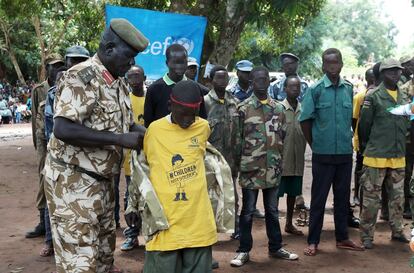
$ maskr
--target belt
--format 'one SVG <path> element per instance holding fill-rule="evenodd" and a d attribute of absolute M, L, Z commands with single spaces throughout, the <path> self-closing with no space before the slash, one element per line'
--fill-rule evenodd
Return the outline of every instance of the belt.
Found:
<path fill-rule="evenodd" d="M 71 164 L 57 159 L 52 156 L 50 156 L 51 161 L 58 164 L 62 166 L 74 168 L 73 169 L 78 172 L 83 173 L 97 180 L 104 180 L 109 181 L 109 179 L 99 174 L 85 169 L 77 165 Z"/>

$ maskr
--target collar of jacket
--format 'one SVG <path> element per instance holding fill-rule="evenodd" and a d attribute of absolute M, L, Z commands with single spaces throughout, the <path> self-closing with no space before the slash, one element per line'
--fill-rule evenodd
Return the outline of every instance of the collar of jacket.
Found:
<path fill-rule="evenodd" d="M 230 92 L 226 90 L 225 92 L 224 99 L 226 101 L 229 103 L 232 103 L 237 104 L 233 96 Z M 207 95 L 213 100 L 217 102 L 220 102 L 220 100 L 217 95 L 216 91 L 213 89 L 211 89 L 209 93 Z"/>
<path fill-rule="evenodd" d="M 377 91 L 379 96 L 383 99 L 389 100 L 390 101 L 394 103 L 401 104 L 402 102 L 402 96 L 400 91 L 397 85 L 397 103 L 393 98 L 388 92 L 384 84 L 382 82 L 378 87 Z"/>
<path fill-rule="evenodd" d="M 299 112 L 301 105 L 299 101 L 297 102 L 297 106 L 295 111 L 288 101 L 286 97 L 283 101 L 279 102 L 281 104 L 284 106 L 285 110 L 290 110 L 296 113 Z"/>
<path fill-rule="evenodd" d="M 260 107 L 264 106 L 256 96 L 253 91 L 253 93 L 249 99 L 251 100 L 253 105 L 255 108 L 256 109 Z M 268 103 L 265 105 L 267 105 L 272 108 L 274 108 L 276 105 L 275 101 L 268 96 L 270 95 L 267 95 L 267 99 Z"/>
<path fill-rule="evenodd" d="M 327 76 L 326 73 L 323 77 L 323 79 L 324 87 L 327 88 L 331 86 L 333 86 L 333 84 Z M 339 79 L 339 82 L 338 87 L 339 87 L 345 84 L 345 82 L 341 76 Z"/>

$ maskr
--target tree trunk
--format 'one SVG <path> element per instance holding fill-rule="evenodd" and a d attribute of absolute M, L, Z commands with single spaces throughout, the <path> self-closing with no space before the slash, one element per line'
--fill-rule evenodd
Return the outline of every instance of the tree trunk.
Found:
<path fill-rule="evenodd" d="M 40 20 L 38 16 L 34 15 L 32 19 L 33 24 L 35 29 L 36 35 L 39 43 L 40 49 L 41 64 L 40 71 L 38 77 L 39 78 L 39 82 L 43 82 L 46 78 L 46 69 L 45 65 L 46 57 L 46 51 L 44 42 L 43 37 L 41 31 Z"/>
<path fill-rule="evenodd" d="M 14 68 L 19 80 L 22 84 L 26 84 L 24 77 L 22 73 L 13 49 L 11 44 L 10 37 L 10 28 L 7 22 L 2 20 L 0 23 L 1 31 L 3 32 L 4 40 L 4 46 L 3 50 L 7 52 L 9 56 Z"/>
<path fill-rule="evenodd" d="M 215 64 L 228 65 L 233 55 L 238 42 L 245 25 L 245 20 L 247 15 L 248 7 L 250 6 L 251 0 L 246 0 L 242 1 L 238 0 L 227 0 L 226 15 L 217 43 L 214 50 L 209 59 L 211 63 Z"/>
<path fill-rule="evenodd" d="M 23 75 L 21 71 L 20 67 L 18 63 L 15 55 L 13 49 L 10 48 L 8 51 L 9 56 L 16 72 L 19 80 L 21 84 L 26 85 L 26 83 Z"/>

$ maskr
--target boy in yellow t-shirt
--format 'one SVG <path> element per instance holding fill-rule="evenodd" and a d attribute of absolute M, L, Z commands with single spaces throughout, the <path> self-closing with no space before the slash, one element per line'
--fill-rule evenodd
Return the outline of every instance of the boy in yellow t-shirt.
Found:
<path fill-rule="evenodd" d="M 204 158 L 207 140 L 210 134 L 209 124 L 206 120 L 197 117 L 201 100 L 199 88 L 195 82 L 189 81 L 180 81 L 173 87 L 170 99 L 171 114 L 152 123 L 147 130 L 144 140 L 144 151 L 149 165 L 150 173 L 149 177 L 166 215 L 170 228 L 156 234 L 146 245 L 146 251 L 144 267 L 144 273 L 155 273 L 164 272 L 179 273 L 183 272 L 206 273 L 212 271 L 212 251 L 211 247 L 217 240 L 216 226 L 210 201 L 208 196 L 204 162 Z"/>

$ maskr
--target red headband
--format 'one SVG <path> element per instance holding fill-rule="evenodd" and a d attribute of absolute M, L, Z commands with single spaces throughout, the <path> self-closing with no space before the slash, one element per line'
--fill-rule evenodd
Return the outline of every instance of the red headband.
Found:
<path fill-rule="evenodd" d="M 199 102 L 193 103 L 188 103 L 182 102 L 174 98 L 174 97 L 171 93 L 170 97 L 171 101 L 182 106 L 183 106 L 196 109 L 197 108 L 199 107 L 202 101 L 200 100 Z"/>

